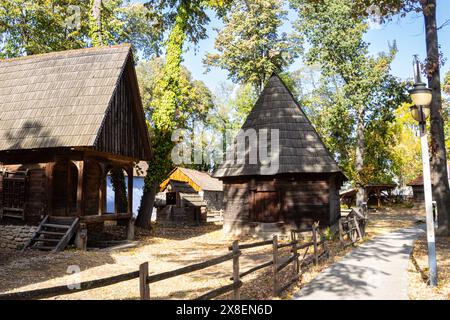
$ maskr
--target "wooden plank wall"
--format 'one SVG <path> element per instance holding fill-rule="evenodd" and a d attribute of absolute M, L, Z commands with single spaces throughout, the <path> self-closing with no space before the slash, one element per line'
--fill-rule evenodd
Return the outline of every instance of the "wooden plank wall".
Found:
<path fill-rule="evenodd" d="M 145 154 L 143 146 L 144 144 L 139 130 L 135 112 L 134 113 L 133 100 L 128 77 L 125 71 L 119 83 L 108 111 L 101 131 L 96 144 L 95 149 L 101 151 L 131 157 L 137 159 L 145 159 Z"/>
<path fill-rule="evenodd" d="M 255 192 L 277 190 L 280 196 L 280 202 L 281 216 L 285 221 L 294 222 L 299 226 L 311 226 L 313 222 L 320 221 L 321 225 L 329 225 L 335 222 L 338 216 L 339 208 L 339 200 L 336 177 L 335 176 L 325 177 L 320 176 L 316 179 L 310 176 L 303 180 L 298 178 L 294 181 L 286 179 L 276 180 L 256 181 L 237 179 L 224 179 L 224 219 L 226 223 L 236 226 L 247 223 L 252 221 L 252 200 Z"/>
<path fill-rule="evenodd" d="M 3 166 L 9 171 L 20 171 L 29 170 L 28 191 L 28 205 L 26 215 L 28 220 L 37 220 L 41 217 L 39 216 L 44 213 L 46 208 L 46 185 L 45 168 L 45 164 L 26 164 L 22 165 L 9 165 Z"/>
<path fill-rule="evenodd" d="M 91 160 L 86 162 L 85 173 L 85 184 L 86 188 L 85 195 L 85 215 L 93 215 L 98 214 L 100 201 L 99 200 L 100 191 L 102 180 L 102 170 L 100 166 L 97 162 Z"/>

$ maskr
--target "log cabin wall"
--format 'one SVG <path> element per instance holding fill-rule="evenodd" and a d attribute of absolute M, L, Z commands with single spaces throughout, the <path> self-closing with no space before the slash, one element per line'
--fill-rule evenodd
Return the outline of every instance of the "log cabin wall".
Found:
<path fill-rule="evenodd" d="M 122 155 L 139 159 L 145 159 L 146 157 L 144 146 L 145 145 L 143 137 L 146 137 L 147 133 L 141 133 L 138 123 L 137 114 L 133 109 L 135 105 L 133 102 L 134 96 L 129 93 L 133 91 L 130 85 L 130 77 L 128 72 L 124 72 L 124 74 L 119 81 L 112 99 L 101 130 L 97 139 L 95 149 L 99 151 Z M 125 71 L 129 70 L 128 66 Z"/>
<path fill-rule="evenodd" d="M 28 188 L 27 193 L 28 191 L 27 213 L 26 217 L 28 222 L 36 222 L 40 220 L 40 216 L 46 211 L 46 200 L 47 202 L 46 194 L 47 182 L 45 172 L 46 163 L 38 163 L 34 164 L 6 165 L 2 166 L 8 171 L 12 172 L 29 170 Z M 0 195 L 3 190 L 0 188 Z M 2 185 L 0 182 L 0 186 Z"/>
<path fill-rule="evenodd" d="M 338 191 L 340 183 L 334 175 L 330 177 L 322 175 L 304 175 L 293 178 L 279 177 L 269 177 L 265 178 L 257 177 L 251 179 L 239 178 L 224 179 L 224 229 L 226 233 L 238 234 L 249 231 L 259 222 L 266 222 L 270 223 L 283 222 L 294 227 L 310 227 L 314 221 L 320 221 L 320 226 L 329 226 L 335 224 L 340 215 L 340 211 Z M 271 220 L 269 215 L 275 215 Z"/>

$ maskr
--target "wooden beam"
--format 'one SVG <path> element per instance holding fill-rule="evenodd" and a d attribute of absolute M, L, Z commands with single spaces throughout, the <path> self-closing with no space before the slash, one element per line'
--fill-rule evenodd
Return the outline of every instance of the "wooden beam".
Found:
<path fill-rule="evenodd" d="M 84 192 L 85 194 L 84 185 L 84 161 L 77 161 L 76 166 L 77 164 L 78 172 L 77 195 L 77 215 L 79 216 L 83 216 L 84 214 Z"/>
<path fill-rule="evenodd" d="M 128 198 L 127 205 L 128 205 L 127 209 L 127 213 L 132 215 L 133 213 L 133 170 L 133 166 L 129 166 L 127 170 L 128 180 L 128 190 L 127 194 Z"/>
<path fill-rule="evenodd" d="M 99 163 L 99 164 L 101 168 L 101 178 L 99 194 L 99 208 L 98 213 L 99 215 L 103 215 L 106 211 L 106 207 L 107 195 L 106 193 L 107 189 L 107 173 L 105 164 L 101 163 Z"/>
<path fill-rule="evenodd" d="M 128 219 L 129 220 L 132 216 L 127 213 L 106 213 L 102 215 L 94 215 L 82 216 L 80 217 L 81 221 L 87 224 L 107 221 L 124 220 Z"/>
<path fill-rule="evenodd" d="M 55 162 L 50 162 L 46 164 L 45 169 L 46 182 L 47 202 L 47 208 L 46 213 L 50 215 L 54 214 L 53 213 L 53 168 L 55 164 Z"/>

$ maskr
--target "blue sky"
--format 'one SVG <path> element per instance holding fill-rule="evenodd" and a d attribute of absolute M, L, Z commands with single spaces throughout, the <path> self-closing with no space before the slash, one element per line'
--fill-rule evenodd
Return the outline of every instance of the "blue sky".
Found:
<path fill-rule="evenodd" d="M 392 65 L 392 74 L 404 79 L 412 77 L 412 58 L 413 54 L 418 54 L 421 59 L 425 59 L 426 53 L 424 23 L 422 14 L 410 13 L 404 18 L 396 17 L 390 22 L 377 27 L 371 28 L 365 36 L 365 40 L 370 44 L 370 53 L 375 55 L 380 52 L 388 50 L 388 42 L 392 43 L 396 39 L 398 49 L 398 53 Z M 207 28 L 208 39 L 202 40 L 195 51 L 191 45 L 184 54 L 184 60 L 183 64 L 191 71 L 194 78 L 205 82 L 208 87 L 214 92 L 220 82 L 227 81 L 227 71 L 214 68 L 205 75 L 202 60 L 207 52 L 214 52 L 214 39 L 217 33 L 213 28 L 220 28 L 221 22 L 216 19 L 213 14 L 210 14 L 211 21 Z M 444 57 L 450 59 L 450 25 L 439 31 L 439 41 Z M 438 26 L 450 18 L 450 9 L 449 0 L 437 0 L 437 18 Z M 296 19 L 296 14 L 293 10 L 289 10 L 288 15 L 288 20 L 283 27 L 281 31 L 291 32 L 291 22 Z M 290 68 L 290 70 L 297 70 L 302 64 L 300 57 Z M 450 69 L 450 60 L 444 66 L 440 76 Z"/>

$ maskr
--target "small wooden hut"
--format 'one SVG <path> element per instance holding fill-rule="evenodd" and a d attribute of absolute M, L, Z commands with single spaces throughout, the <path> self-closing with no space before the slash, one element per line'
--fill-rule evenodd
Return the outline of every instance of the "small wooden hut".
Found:
<path fill-rule="evenodd" d="M 424 190 L 423 177 L 424 176 L 420 175 L 408 183 L 407 182 L 407 186 L 411 187 L 413 192 L 413 203 L 417 206 L 424 206 L 425 201 L 424 194 Z M 449 185 L 450 183 L 450 167 L 449 165 L 447 169 L 448 171 L 448 175 Z M 433 197 L 434 199 L 434 194 Z"/>
<path fill-rule="evenodd" d="M 188 192 L 181 190 L 178 192 L 190 193 L 197 192 L 206 203 L 208 210 L 219 211 L 223 209 L 223 184 L 219 179 L 212 177 L 209 173 L 181 167 L 177 167 L 171 171 L 168 177 L 160 185 L 160 192 L 169 192 L 171 191 L 176 192 L 176 190 L 171 190 L 173 186 L 177 185 L 177 182 L 185 182 L 192 191 Z M 178 190 L 182 187 L 178 185 Z"/>
<path fill-rule="evenodd" d="M 365 200 L 368 206 L 375 206 L 380 208 L 383 202 L 389 204 L 394 198 L 392 195 L 392 191 L 397 188 L 397 184 L 381 183 L 372 183 L 365 185 Z M 357 191 L 356 187 L 351 189 L 347 190 L 340 193 L 341 203 L 345 204 L 349 207 L 356 205 L 356 197 Z"/>
<path fill-rule="evenodd" d="M 157 221 L 168 222 L 172 225 L 181 224 L 199 224 L 206 221 L 208 214 L 212 215 L 216 214 L 220 215 L 223 205 L 223 187 L 222 182 L 218 179 L 211 177 L 208 173 L 186 168 L 176 167 L 160 185 L 160 189 L 162 196 L 165 200 L 161 205 L 158 205 L 157 217 Z"/>
<path fill-rule="evenodd" d="M 279 131 L 279 149 L 270 151 L 270 146 L 267 151 L 270 157 L 279 161 L 277 173 L 265 173 L 259 152 L 256 164 L 249 160 L 250 148 L 246 143 L 244 163 L 239 163 L 236 158 L 224 161 L 213 175 L 223 181 L 224 195 L 224 232 L 238 234 L 243 232 L 286 231 L 293 228 L 310 226 L 314 221 L 319 221 L 322 227 L 335 224 L 340 215 L 339 189 L 346 178 L 330 154 L 316 131 L 286 86 L 278 76 L 274 74 L 270 78 L 242 127 L 243 133 L 252 128 L 261 133 L 265 128 L 270 136 L 271 128 Z M 228 150 L 237 149 L 236 138 Z M 269 140 L 269 145 L 275 141 Z"/>
<path fill-rule="evenodd" d="M 0 60 L 0 160 L 4 169 L 3 181 L 0 185 L 2 218 L 18 217 L 28 223 L 39 221 L 43 215 L 69 217 L 77 217 L 86 224 L 115 220 L 128 221 L 132 218 L 133 186 L 133 163 L 151 158 L 151 148 L 139 92 L 132 52 L 129 44 L 59 52 Z M 128 190 L 126 212 L 106 212 L 106 175 L 112 168 L 121 168 L 127 172 Z M 18 177 L 13 185 L 11 179 L 14 175 Z"/>

